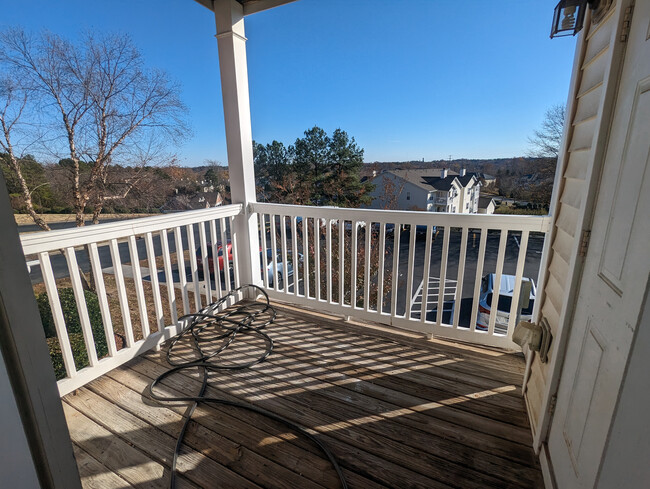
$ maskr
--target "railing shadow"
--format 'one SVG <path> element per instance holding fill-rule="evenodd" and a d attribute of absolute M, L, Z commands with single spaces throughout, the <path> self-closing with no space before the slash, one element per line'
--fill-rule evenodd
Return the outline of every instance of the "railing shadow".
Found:
<path fill-rule="evenodd" d="M 372 487 L 377 484 L 403 488 L 406 480 L 412 485 L 470 487 L 541 487 L 539 471 L 530 444 L 528 424 L 519 388 L 521 360 L 495 351 L 465 348 L 461 345 L 423 343 L 420 347 L 396 337 L 371 335 L 327 326 L 281 314 L 268 331 L 275 341 L 274 353 L 263 363 L 242 372 L 211 372 L 208 396 L 251 403 L 292 420 L 317 434 L 331 448 L 350 478 L 352 487 Z M 201 405 L 197 410 L 192 421 L 183 475 L 194 484 L 224 468 L 245 480 L 275 486 L 296 486 L 299 476 L 303 488 L 314 484 L 336 488 L 336 475 L 314 445 L 280 423 L 246 410 L 224 406 Z M 124 411 L 147 424 L 133 430 L 113 428 L 118 438 L 142 450 L 168 468 L 167 451 L 179 428 L 184 405 L 162 406 L 149 398 L 147 385 L 168 368 L 163 352 L 151 352 L 93 382 L 83 389 L 114 404 L 111 410 Z M 198 369 L 167 378 L 162 385 L 166 393 L 192 395 L 201 386 Z M 262 346 L 257 339 L 243 337 L 224 357 L 222 362 L 244 361 L 257 355 Z M 179 358 L 189 358 L 189 343 L 178 350 Z M 149 436 L 166 444 L 147 446 Z M 82 442 L 88 445 L 102 444 L 93 439 Z M 98 413 L 95 422 L 107 424 Z"/>

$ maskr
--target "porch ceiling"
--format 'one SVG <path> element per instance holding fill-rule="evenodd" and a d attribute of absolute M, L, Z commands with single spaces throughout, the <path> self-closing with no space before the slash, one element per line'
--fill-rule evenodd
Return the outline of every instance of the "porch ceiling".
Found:
<path fill-rule="evenodd" d="M 244 16 L 248 15 L 279 6 L 297 1 L 298 0 L 237 0 L 244 8 Z M 213 10 L 213 0 L 194 0 L 196 1 L 208 9 Z"/>

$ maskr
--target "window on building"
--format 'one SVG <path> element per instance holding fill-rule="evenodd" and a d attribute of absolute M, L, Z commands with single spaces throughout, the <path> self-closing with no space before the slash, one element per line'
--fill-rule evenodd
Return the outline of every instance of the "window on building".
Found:
<path fill-rule="evenodd" d="M 406 200 L 410 200 L 410 192 L 407 192 L 406 195 Z"/>

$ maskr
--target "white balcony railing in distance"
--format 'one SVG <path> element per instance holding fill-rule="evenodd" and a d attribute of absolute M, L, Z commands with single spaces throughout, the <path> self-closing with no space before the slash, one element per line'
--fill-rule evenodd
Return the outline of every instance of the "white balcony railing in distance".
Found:
<path fill-rule="evenodd" d="M 510 348 L 518 348 L 511 339 L 516 319 L 522 315 L 520 295 L 523 278 L 528 277 L 537 283 L 541 264 L 541 252 L 549 223 L 548 216 L 513 216 L 370 210 L 255 203 L 250 208 L 258 215 L 261 249 L 262 281 L 271 298 L 299 304 L 315 309 L 475 343 Z M 483 278 L 493 273 L 493 284 L 501 284 L 503 275 L 514 276 L 512 291 L 490 294 Z M 487 310 L 488 324 L 476 325 L 480 316 L 485 320 Z M 510 285 L 513 280 L 509 277 L 503 282 Z"/>
<path fill-rule="evenodd" d="M 58 381 L 60 394 L 64 395 L 145 351 L 157 347 L 163 341 L 177 334 L 184 325 L 177 319 L 218 299 L 240 284 L 238 269 L 237 239 L 232 220 L 242 213 L 242 204 L 115 222 L 65 230 L 25 234 L 20 236 L 25 256 L 37 255 L 43 285 L 46 292 L 56 332 L 56 338 L 65 369 L 65 377 Z M 93 336 L 93 327 L 97 335 L 97 324 L 92 323 L 80 268 L 89 272 L 101 315 L 106 354 L 100 355 L 97 341 Z M 67 287 L 73 290 L 82 338 L 69 332 L 59 295 L 60 290 Z M 71 346 L 71 339 L 85 344 L 84 368 L 77 368 L 81 361 Z M 232 255 L 227 250 L 229 241 L 232 246 Z"/>

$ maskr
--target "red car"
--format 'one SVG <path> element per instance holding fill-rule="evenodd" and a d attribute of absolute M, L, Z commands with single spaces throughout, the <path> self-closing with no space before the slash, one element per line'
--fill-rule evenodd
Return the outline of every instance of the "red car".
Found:
<path fill-rule="evenodd" d="M 212 243 L 207 243 L 207 249 L 208 265 L 210 273 L 214 274 L 213 249 Z M 219 242 L 217 248 L 218 263 L 219 271 L 222 272 L 225 270 L 223 247 Z M 203 254 L 200 245 L 196 250 L 196 256 L 198 269 L 201 274 L 203 271 L 203 261 L 202 263 Z M 233 260 L 232 249 L 232 245 L 230 241 L 228 241 L 226 247 L 227 253 L 228 265 L 232 267 Z"/>

